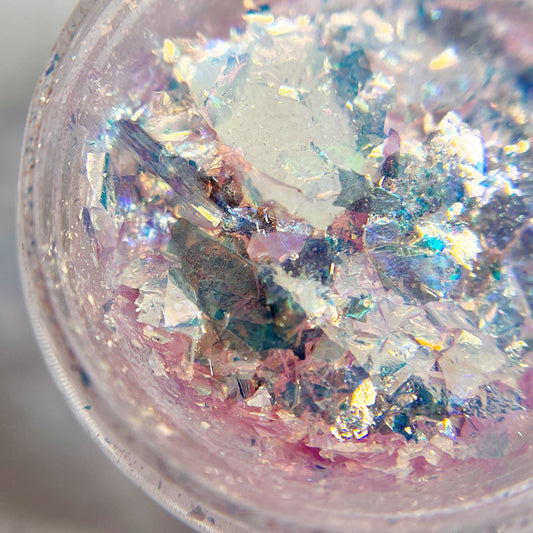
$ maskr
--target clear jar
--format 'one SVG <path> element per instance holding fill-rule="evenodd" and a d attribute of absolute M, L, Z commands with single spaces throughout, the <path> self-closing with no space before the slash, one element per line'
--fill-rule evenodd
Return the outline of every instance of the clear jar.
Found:
<path fill-rule="evenodd" d="M 199 33 L 210 38 L 227 37 L 229 27 L 242 27 L 242 2 L 226 0 L 215 3 L 199 0 L 82 0 L 59 37 L 46 71 L 39 82 L 29 112 L 20 177 L 19 220 L 20 257 L 25 291 L 37 336 L 50 370 L 79 419 L 113 462 L 141 488 L 172 513 L 202 531 L 285 531 L 304 532 L 377 531 L 413 532 L 492 531 L 527 532 L 533 527 L 533 458 L 531 405 L 515 417 L 508 453 L 498 456 L 490 452 L 467 460 L 451 460 L 430 475 L 386 476 L 362 467 L 348 474 L 318 469 L 314 475 L 301 475 L 300 459 L 280 455 L 278 464 L 263 459 L 246 436 L 233 432 L 217 422 L 217 410 L 195 404 L 185 381 L 171 384 L 155 377 L 143 347 L 127 339 L 120 343 L 111 335 L 103 310 L 117 290 L 116 270 L 99 262 L 94 236 L 83 217 L 89 189 L 86 178 L 87 158 L 114 109 L 134 108 L 158 83 L 146 58 L 169 37 L 193 38 Z M 494 32 L 508 48 L 509 60 L 531 70 L 526 17 L 533 17 L 532 8 L 495 2 L 472 2 L 471 9 L 481 9 L 501 19 Z M 313 14 L 323 8 L 323 2 L 272 1 L 275 14 Z M 457 16 L 465 8 L 450 2 L 435 3 L 434 16 L 453 9 Z M 376 14 L 390 3 L 376 1 L 377 11 L 368 10 L 362 16 L 380 21 Z M 483 437 L 486 442 L 498 438 L 497 423 Z M 338 9 L 351 2 L 330 1 L 326 9 Z"/>

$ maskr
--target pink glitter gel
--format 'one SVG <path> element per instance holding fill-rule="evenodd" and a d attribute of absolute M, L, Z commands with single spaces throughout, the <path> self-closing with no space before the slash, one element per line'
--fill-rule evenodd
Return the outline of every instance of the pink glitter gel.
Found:
<path fill-rule="evenodd" d="M 19 223 L 22 269 L 30 310 L 47 362 L 78 416 L 117 465 L 166 508 L 201 531 L 396 532 L 530 531 L 532 524 L 532 386 L 533 224 L 531 137 L 531 62 L 526 31 L 517 42 L 516 20 L 532 21 L 531 7 L 519 2 L 477 2 L 475 8 L 446 1 L 274 1 L 267 6 L 248 1 L 82 1 L 61 35 L 31 105 L 21 171 Z"/>

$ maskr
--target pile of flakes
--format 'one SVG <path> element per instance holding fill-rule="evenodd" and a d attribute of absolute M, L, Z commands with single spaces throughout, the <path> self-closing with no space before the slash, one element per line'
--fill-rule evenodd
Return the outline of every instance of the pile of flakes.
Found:
<path fill-rule="evenodd" d="M 291 18 L 276 17 L 266 8 L 245 14 L 245 29 L 233 30 L 228 40 L 168 40 L 154 55 L 154 68 L 167 72 L 169 85 L 133 111 L 119 109 L 109 124 L 104 150 L 88 154 L 89 199 L 82 215 L 98 244 L 99 254 L 112 257 L 118 294 L 106 308 L 107 322 L 119 335 L 125 309 L 135 303 L 134 318 L 123 333 L 137 338 L 157 379 L 183 380 L 202 397 L 249 413 L 252 428 L 258 411 L 279 427 L 279 438 L 344 454 L 353 442 L 397 433 L 414 442 L 458 441 L 465 423 L 527 409 L 519 378 L 527 368 L 533 292 L 532 164 L 527 96 L 513 83 L 501 57 L 493 58 L 490 69 L 482 52 L 473 53 L 465 39 L 443 49 L 438 26 L 448 12 L 418 8 L 407 1 L 398 19 L 390 7 L 377 13 L 363 3 L 352 11 Z M 436 31 L 422 30 L 421 18 Z"/>

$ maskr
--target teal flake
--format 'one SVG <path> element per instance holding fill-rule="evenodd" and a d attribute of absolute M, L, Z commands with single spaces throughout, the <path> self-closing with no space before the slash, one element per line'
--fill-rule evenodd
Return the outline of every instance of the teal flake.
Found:
<path fill-rule="evenodd" d="M 382 379 L 389 376 L 394 374 L 397 372 L 407 364 L 405 361 L 399 361 L 393 363 L 380 366 L 379 372 Z"/>
<path fill-rule="evenodd" d="M 103 184 L 100 198 L 100 202 L 104 208 L 105 209 L 107 210 L 107 197 L 108 199 L 107 192 L 107 188 L 105 184 Z"/>
<path fill-rule="evenodd" d="M 367 313 L 373 308 L 373 302 L 369 300 L 369 296 L 361 295 L 361 298 L 352 298 L 348 306 L 345 311 L 345 316 L 355 319 L 359 321 L 362 321 Z"/>
<path fill-rule="evenodd" d="M 500 281 L 501 279 L 501 265 L 497 263 L 491 263 L 490 267 L 490 271 L 492 275 L 496 281 Z"/>
<path fill-rule="evenodd" d="M 428 249 L 433 251 L 440 252 L 444 250 L 446 246 L 444 242 L 440 239 L 436 237 L 432 237 L 430 238 L 426 238 L 422 239 L 422 242 L 424 246 Z"/>

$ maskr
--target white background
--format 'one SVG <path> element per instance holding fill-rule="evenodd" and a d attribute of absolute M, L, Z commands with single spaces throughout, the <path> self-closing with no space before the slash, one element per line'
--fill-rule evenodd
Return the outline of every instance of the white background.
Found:
<path fill-rule="evenodd" d="M 74 419 L 44 366 L 30 327 L 22 298 L 17 269 L 15 223 L 18 163 L 27 108 L 39 75 L 47 63 L 51 47 L 76 2 L 72 0 L 0 0 L 0 285 L 0 533 L 52 533 L 81 532 L 130 533 L 153 532 L 185 533 L 191 531 L 161 509 L 134 486 L 109 462 Z"/>

